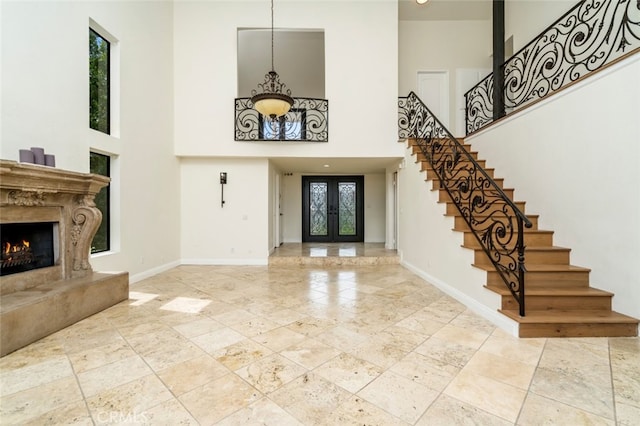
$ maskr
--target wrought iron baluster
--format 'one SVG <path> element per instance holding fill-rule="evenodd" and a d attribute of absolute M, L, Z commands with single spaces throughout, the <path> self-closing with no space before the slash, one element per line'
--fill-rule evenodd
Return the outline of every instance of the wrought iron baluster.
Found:
<path fill-rule="evenodd" d="M 640 51 L 640 2 L 636 0 L 582 0 L 503 64 L 505 103 L 506 108 L 512 112 L 548 95 L 590 74 L 607 65 Z M 493 76 L 489 75 L 465 94 L 466 108 L 466 130 L 468 135 L 493 121 Z"/>
<path fill-rule="evenodd" d="M 399 98 L 399 138 L 415 138 L 422 153 L 434 171 L 441 185 L 454 203 L 482 248 L 519 305 L 520 315 L 525 316 L 525 307 L 524 303 L 526 270 L 525 263 L 524 228 L 530 228 L 532 224 L 488 174 L 439 121 L 412 91 L 407 98 Z"/>
<path fill-rule="evenodd" d="M 258 112 L 254 109 L 250 98 L 235 98 L 235 105 L 234 140 L 239 141 L 280 141 L 303 142 L 328 142 L 328 100 L 324 99 L 304 98 L 294 98 L 294 103 L 288 113 L 275 122 L 264 121 Z"/>

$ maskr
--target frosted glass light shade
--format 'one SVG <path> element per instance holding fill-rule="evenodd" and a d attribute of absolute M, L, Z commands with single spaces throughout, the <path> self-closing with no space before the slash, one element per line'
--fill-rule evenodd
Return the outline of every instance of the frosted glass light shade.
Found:
<path fill-rule="evenodd" d="M 277 93 L 262 93 L 253 97 L 252 100 L 255 109 L 261 114 L 266 117 L 275 118 L 286 114 L 290 109 L 293 103 L 293 99 L 289 96 Z"/>

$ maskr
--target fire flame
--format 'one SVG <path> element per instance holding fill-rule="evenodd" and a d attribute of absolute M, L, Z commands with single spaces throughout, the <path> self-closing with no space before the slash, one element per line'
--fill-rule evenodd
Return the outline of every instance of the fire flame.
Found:
<path fill-rule="evenodd" d="M 16 244 L 12 245 L 11 243 L 7 242 L 5 243 L 4 252 L 5 254 L 18 252 L 28 250 L 30 246 L 30 242 L 25 240 L 22 240 L 22 244 Z"/>

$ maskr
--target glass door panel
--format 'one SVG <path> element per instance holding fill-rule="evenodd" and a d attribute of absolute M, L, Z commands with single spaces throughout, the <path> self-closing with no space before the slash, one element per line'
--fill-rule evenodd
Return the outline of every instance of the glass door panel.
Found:
<path fill-rule="evenodd" d="M 338 220 L 339 224 L 338 229 L 339 235 L 344 236 L 351 236 L 356 235 L 357 216 L 356 201 L 356 196 L 357 192 L 356 187 L 356 182 L 338 182 Z"/>
<path fill-rule="evenodd" d="M 309 233 L 313 236 L 328 236 L 328 186 L 326 182 L 311 182 L 309 187 L 310 203 L 309 209 L 310 223 Z"/>

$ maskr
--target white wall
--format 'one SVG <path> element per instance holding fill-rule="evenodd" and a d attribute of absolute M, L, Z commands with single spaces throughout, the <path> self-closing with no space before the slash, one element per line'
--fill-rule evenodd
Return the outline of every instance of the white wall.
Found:
<path fill-rule="evenodd" d="M 364 199 L 365 205 L 364 211 L 365 227 L 364 231 L 365 242 L 379 243 L 385 242 L 386 234 L 385 222 L 386 214 L 386 176 L 383 172 L 379 174 L 367 174 L 364 178 Z"/>
<path fill-rule="evenodd" d="M 410 91 L 417 91 L 417 71 L 448 71 L 450 94 L 449 127 L 452 133 L 457 126 L 457 107 L 462 105 L 463 99 L 456 99 L 457 70 L 470 69 L 491 69 L 492 38 L 492 30 L 491 21 L 400 21 L 399 26 L 398 47 L 399 73 L 399 79 L 398 84 L 399 96 L 407 96 Z"/>
<path fill-rule="evenodd" d="M 93 258 L 91 262 L 95 270 L 127 270 L 135 281 L 138 275 L 166 267 L 179 259 L 179 205 L 176 201 L 179 189 L 178 163 L 173 154 L 173 127 L 172 2 L 85 2 L 45 1 L 41 2 L 2 2 L 2 117 L 0 155 L 3 159 L 18 160 L 18 149 L 40 146 L 56 156 L 57 167 L 82 172 L 89 171 L 89 151 L 94 148 L 116 157 L 113 171 L 113 251 Z M 119 40 L 120 118 L 119 137 L 107 136 L 88 128 L 89 85 L 88 80 L 88 35 L 91 18 Z"/>
<path fill-rule="evenodd" d="M 269 2 L 260 1 L 177 2 L 174 6 L 175 112 L 175 153 L 189 159 L 182 162 L 184 168 L 200 157 L 208 157 L 207 164 L 216 164 L 216 157 L 251 158 L 250 162 L 271 157 L 352 157 L 356 160 L 364 156 L 381 157 L 401 157 L 402 149 L 397 145 L 397 61 L 397 3 L 391 0 L 372 2 L 351 1 L 331 2 L 310 0 L 303 2 L 284 1 L 275 3 L 275 27 L 323 30 L 325 51 L 325 94 L 329 102 L 329 143 L 250 143 L 234 141 L 234 119 L 233 102 L 237 94 L 237 28 L 266 27 L 270 22 Z M 234 189 L 236 196 L 244 202 L 253 217 L 260 216 L 265 224 L 264 235 L 255 232 L 235 241 L 236 246 L 233 255 L 226 246 L 215 246 L 202 255 L 209 259 L 255 260 L 266 255 L 273 245 L 273 187 L 275 169 L 253 177 L 261 180 L 255 184 L 265 185 L 265 203 L 256 200 L 256 187 L 248 185 Z M 282 177 L 283 198 L 283 242 L 301 242 L 301 196 L 300 179 L 298 175 Z M 368 201 L 377 211 L 366 216 L 367 228 L 365 238 L 384 242 L 384 213 L 381 219 L 377 209 L 380 198 L 377 183 L 372 185 Z M 183 257 L 190 258 L 198 254 L 187 249 L 190 238 L 201 235 L 193 230 L 193 217 L 200 213 L 189 210 L 202 208 L 189 203 L 183 207 Z M 184 170 L 181 176 L 183 190 L 190 191 L 201 186 L 199 174 Z M 228 232 L 228 221 L 215 221 L 208 225 L 208 233 Z M 278 66 L 277 70 L 285 83 L 288 70 Z"/>
<path fill-rule="evenodd" d="M 270 168 L 267 159 L 223 158 L 182 158 L 181 163 L 181 194 L 179 202 L 182 207 L 181 224 L 181 251 L 183 264 L 265 264 L 269 253 L 270 189 Z M 228 182 L 224 187 L 224 207 L 220 206 L 222 189 L 219 180 L 219 172 L 227 172 Z"/>
<path fill-rule="evenodd" d="M 640 272 L 637 267 L 640 253 L 640 122 L 637 118 L 640 107 L 640 55 L 636 55 L 530 108 L 518 113 L 468 140 L 487 162 L 487 167 L 495 167 L 497 175 L 505 177 L 505 185 L 516 189 L 516 199 L 527 201 L 527 212 L 540 215 L 539 228 L 554 230 L 554 245 L 572 248 L 571 263 L 591 269 L 591 286 L 614 292 L 613 307 L 618 311 L 640 319 Z"/>
<path fill-rule="evenodd" d="M 269 2 L 264 1 L 176 2 L 174 6 L 175 108 L 175 149 L 177 154 L 188 156 L 216 155 L 220 156 L 283 157 L 400 157 L 402 153 L 394 142 L 397 138 L 397 2 L 392 0 L 371 2 L 353 1 L 334 2 L 309 0 L 305 1 L 277 1 L 274 13 L 277 27 L 322 29 L 325 33 L 325 91 L 329 104 L 329 143 L 240 143 L 234 141 L 234 99 L 237 95 L 237 27 L 263 27 L 270 22 Z M 287 70 L 277 69 L 284 76 Z"/>
<path fill-rule="evenodd" d="M 325 99 L 325 65 L 324 32 L 316 30 L 279 30 L 275 27 L 274 34 L 274 64 L 276 72 L 280 75 L 280 81 L 298 97 L 318 98 Z M 257 90 L 257 84 L 263 82 L 267 72 L 271 70 L 271 29 L 246 29 L 238 32 L 238 67 L 238 89 L 237 96 L 250 98 L 252 90 Z"/>
<path fill-rule="evenodd" d="M 515 53 L 530 42 L 549 26 L 562 16 L 575 5 L 579 2 L 576 0 L 505 0 L 505 39 L 513 36 L 513 48 Z"/>

